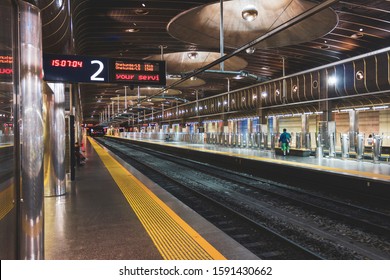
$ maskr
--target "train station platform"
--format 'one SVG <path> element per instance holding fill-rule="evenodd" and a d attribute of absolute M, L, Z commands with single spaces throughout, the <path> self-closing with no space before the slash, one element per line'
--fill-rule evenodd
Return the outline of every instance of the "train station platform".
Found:
<path fill-rule="evenodd" d="M 45 197 L 45 259 L 52 260 L 93 260 L 97 259 L 116 260 L 158 260 L 165 259 L 170 260 L 253 259 L 259 259 L 257 257 L 176 199 L 160 187 L 97 144 L 93 139 L 84 140 L 85 155 L 88 159 L 86 164 L 77 168 L 76 180 L 68 184 L 66 195 L 58 197 Z"/>
<path fill-rule="evenodd" d="M 289 155 L 284 156 L 276 153 L 274 151 L 251 148 L 236 148 L 212 144 L 192 144 L 181 142 L 145 139 L 119 138 L 130 141 L 134 141 L 141 145 L 157 148 L 162 146 L 164 151 L 169 151 L 178 154 L 185 154 L 197 159 L 206 159 L 210 163 L 214 163 L 237 170 L 241 170 L 255 174 L 266 179 L 275 180 L 276 177 L 279 182 L 288 184 L 307 185 L 313 186 L 317 184 L 328 184 L 337 187 L 357 189 L 372 193 L 389 195 L 390 191 L 390 163 L 383 161 L 374 163 L 372 160 L 364 160 L 323 157 L 317 158 L 313 156 L 304 157 Z"/>

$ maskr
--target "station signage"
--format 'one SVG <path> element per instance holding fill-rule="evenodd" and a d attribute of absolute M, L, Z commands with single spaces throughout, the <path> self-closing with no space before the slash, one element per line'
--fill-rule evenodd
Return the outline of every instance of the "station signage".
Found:
<path fill-rule="evenodd" d="M 79 83 L 109 83 L 108 74 L 109 69 L 108 68 L 109 62 L 107 58 L 95 58 L 83 56 L 64 55 L 48 54 L 43 54 L 43 62 L 44 80 L 50 82 Z"/>
<path fill-rule="evenodd" d="M 10 83 L 12 82 L 13 72 L 13 57 L 10 55 L 4 55 L 0 54 L 0 82 L 5 82 Z"/>
<path fill-rule="evenodd" d="M 111 82 L 116 83 L 127 83 L 151 85 L 166 85 L 165 65 L 165 61 L 137 61 L 125 59 L 111 59 L 111 65 L 110 78 Z"/>
<path fill-rule="evenodd" d="M 155 61 L 139 60 L 123 59 L 65 55 L 43 54 L 43 60 L 44 80 L 50 82 L 79 83 L 124 83 L 132 85 L 166 86 L 166 69 L 164 61 Z"/>

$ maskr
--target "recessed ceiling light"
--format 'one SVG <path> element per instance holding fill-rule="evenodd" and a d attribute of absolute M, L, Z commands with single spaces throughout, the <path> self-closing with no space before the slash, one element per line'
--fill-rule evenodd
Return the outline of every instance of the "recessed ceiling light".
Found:
<path fill-rule="evenodd" d="M 354 39 L 356 39 L 360 38 L 364 36 L 364 34 L 360 32 L 358 32 L 353 34 L 350 36 L 350 37 Z"/>
<path fill-rule="evenodd" d="M 248 48 L 246 49 L 246 53 L 251 54 L 253 54 L 255 52 L 255 48 L 253 47 Z"/>
<path fill-rule="evenodd" d="M 190 52 L 187 54 L 188 58 L 192 59 L 192 60 L 197 58 L 198 57 L 198 53 L 196 52 Z"/>
<path fill-rule="evenodd" d="M 149 14 L 149 11 L 145 9 L 135 9 L 135 14 L 140 15 L 145 15 Z"/>
<path fill-rule="evenodd" d="M 361 70 L 360 70 L 356 72 L 356 79 L 359 80 L 363 80 L 364 78 L 364 72 Z"/>
<path fill-rule="evenodd" d="M 257 8 L 256 7 L 252 5 L 247 5 L 242 11 L 242 18 L 247 21 L 249 22 L 253 21 L 257 18 L 258 14 Z"/>
<path fill-rule="evenodd" d="M 130 33 L 140 32 L 139 31 L 141 30 L 138 28 L 129 28 L 125 30 L 125 32 Z"/>

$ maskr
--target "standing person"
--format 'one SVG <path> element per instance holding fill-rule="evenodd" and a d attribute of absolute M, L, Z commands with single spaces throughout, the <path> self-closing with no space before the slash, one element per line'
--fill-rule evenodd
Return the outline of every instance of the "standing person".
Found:
<path fill-rule="evenodd" d="M 366 146 L 371 146 L 372 148 L 373 144 L 373 139 L 372 134 L 369 134 L 369 135 L 366 141 Z"/>
<path fill-rule="evenodd" d="M 284 157 L 286 154 L 286 152 L 289 153 L 289 144 L 291 140 L 291 134 L 287 132 L 287 131 L 284 127 L 283 132 L 280 136 L 279 140 L 279 144 L 283 153 Z"/>

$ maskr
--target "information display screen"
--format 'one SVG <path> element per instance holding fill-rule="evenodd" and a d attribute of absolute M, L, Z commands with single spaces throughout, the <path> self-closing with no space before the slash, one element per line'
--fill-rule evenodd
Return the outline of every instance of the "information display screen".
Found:
<path fill-rule="evenodd" d="M 13 57 L 10 55 L 0 54 L 0 82 L 12 82 L 13 72 Z"/>
<path fill-rule="evenodd" d="M 111 76 L 110 80 L 114 83 L 130 83 L 140 85 L 144 84 L 147 85 L 166 85 L 165 66 L 165 61 L 137 61 L 125 59 L 112 59 L 111 62 L 112 63 L 110 69 Z"/>
<path fill-rule="evenodd" d="M 44 54 L 43 57 L 44 80 L 52 82 L 84 83 L 109 83 L 109 60 L 106 58 L 97 58 L 82 56 L 64 55 Z"/>
<path fill-rule="evenodd" d="M 152 61 L 124 59 L 106 58 L 97 58 L 82 56 L 62 55 L 44 54 L 44 80 L 52 82 L 85 83 L 124 83 L 132 85 L 149 85 L 166 86 L 166 70 L 164 61 Z"/>

